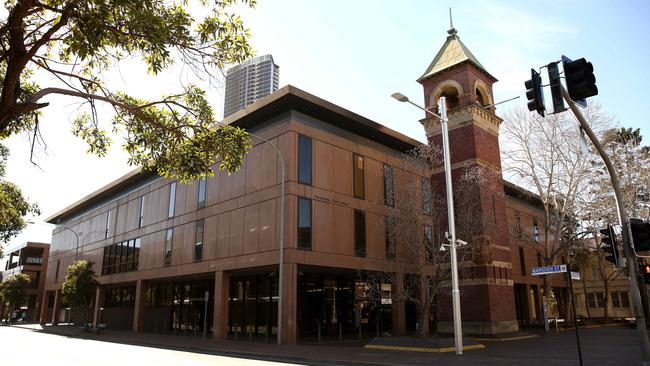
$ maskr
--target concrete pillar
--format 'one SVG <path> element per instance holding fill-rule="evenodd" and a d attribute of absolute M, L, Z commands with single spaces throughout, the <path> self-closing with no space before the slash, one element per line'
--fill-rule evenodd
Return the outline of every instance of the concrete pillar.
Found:
<path fill-rule="evenodd" d="M 226 339 L 228 335 L 228 324 L 229 316 L 228 312 L 229 290 L 230 286 L 228 273 L 223 271 L 215 271 L 215 278 L 214 300 L 213 319 L 213 339 Z"/>
<path fill-rule="evenodd" d="M 59 321 L 59 314 L 61 307 L 62 303 L 61 294 L 61 290 L 57 289 L 56 291 L 55 289 L 55 296 L 53 309 L 52 316 L 52 324 L 54 325 L 58 325 Z"/>
<path fill-rule="evenodd" d="M 278 305 L 283 307 L 282 309 L 282 336 L 281 340 L 282 344 L 297 344 L 297 280 L 298 272 L 296 263 L 285 263 L 283 266 L 283 276 L 284 278 L 283 285 L 282 304 Z"/>
<path fill-rule="evenodd" d="M 100 306 L 101 292 L 101 287 L 97 285 L 94 303 L 93 319 L 92 324 L 93 328 L 97 328 L 98 327 L 99 319 Z"/>
<path fill-rule="evenodd" d="M 48 321 L 48 313 L 47 311 L 49 307 L 49 295 L 48 297 L 49 292 L 47 291 L 43 291 L 43 295 L 41 300 L 40 311 L 38 316 L 38 320 L 40 324 L 46 324 Z"/>
<path fill-rule="evenodd" d="M 392 335 L 397 336 L 402 336 L 406 334 L 405 310 L 404 295 L 404 279 L 402 273 L 397 273 L 395 279 L 392 285 L 393 296 L 392 301 Z"/>
<path fill-rule="evenodd" d="M 136 285 L 136 289 L 134 309 L 133 320 L 133 332 L 140 332 L 142 327 L 144 307 L 144 284 L 142 280 L 137 280 Z"/>

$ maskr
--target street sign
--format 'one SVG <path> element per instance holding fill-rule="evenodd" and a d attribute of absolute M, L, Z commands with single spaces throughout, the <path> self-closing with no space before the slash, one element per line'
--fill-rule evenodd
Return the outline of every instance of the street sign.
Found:
<path fill-rule="evenodd" d="M 566 265 L 551 265 L 553 266 L 537 267 L 533 267 L 532 270 L 532 274 L 533 276 L 550 274 L 567 272 L 567 268 Z"/>
<path fill-rule="evenodd" d="M 571 279 L 574 280 L 580 280 L 580 273 L 578 272 L 571 271 Z"/>

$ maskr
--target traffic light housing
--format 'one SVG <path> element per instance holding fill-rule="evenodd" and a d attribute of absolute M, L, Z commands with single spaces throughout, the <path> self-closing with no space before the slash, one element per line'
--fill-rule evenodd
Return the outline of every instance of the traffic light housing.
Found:
<path fill-rule="evenodd" d="M 558 113 L 562 112 L 566 110 L 562 93 L 562 86 L 560 74 L 558 66 L 558 62 L 554 62 L 547 65 L 547 69 L 548 73 L 550 89 L 552 98 L 553 108 L 553 113 Z"/>
<path fill-rule="evenodd" d="M 644 284 L 650 284 L 650 264 L 647 264 L 639 263 L 639 270 L 641 273 L 641 274 Z"/>
<path fill-rule="evenodd" d="M 630 221 L 630 227 L 631 229 L 635 252 L 646 251 L 650 251 L 650 223 L 647 223 L 642 220 L 633 218 Z"/>
<path fill-rule="evenodd" d="M 576 101 L 597 95 L 598 93 L 598 89 L 595 83 L 596 81 L 593 71 L 593 65 L 582 58 L 572 61 L 565 57 L 563 57 L 563 66 L 566 82 L 568 94 L 572 100 Z"/>
<path fill-rule="evenodd" d="M 608 225 L 607 228 L 601 229 L 600 232 L 603 236 L 601 239 L 602 244 L 601 247 L 604 252 L 612 254 L 604 257 L 604 259 L 608 261 L 613 263 L 615 267 L 618 267 L 620 256 L 618 249 L 616 238 L 616 235 L 611 225 Z"/>
<path fill-rule="evenodd" d="M 528 109 L 531 111 L 535 111 L 543 117 L 544 117 L 545 113 L 544 97 L 542 87 L 542 81 L 541 76 L 538 72 L 531 68 L 531 79 L 524 82 L 527 90 L 526 94 L 528 101 Z"/>

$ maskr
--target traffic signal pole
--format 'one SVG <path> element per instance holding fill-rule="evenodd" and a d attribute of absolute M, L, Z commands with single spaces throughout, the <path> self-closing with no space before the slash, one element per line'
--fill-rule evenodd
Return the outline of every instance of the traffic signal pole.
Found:
<path fill-rule="evenodd" d="M 620 223 L 622 230 L 622 238 L 624 253 L 627 260 L 627 266 L 629 274 L 629 280 L 634 312 L 641 350 L 642 362 L 643 366 L 650 366 L 650 346 L 643 308 L 637 279 L 638 275 L 636 259 L 635 254 L 631 246 L 629 222 L 624 206 L 623 197 L 621 193 L 619 179 L 612 163 L 608 156 L 579 109 L 569 95 L 566 89 L 562 86 L 562 94 L 576 118 L 598 152 L 604 162 L 609 173 L 615 196 Z"/>

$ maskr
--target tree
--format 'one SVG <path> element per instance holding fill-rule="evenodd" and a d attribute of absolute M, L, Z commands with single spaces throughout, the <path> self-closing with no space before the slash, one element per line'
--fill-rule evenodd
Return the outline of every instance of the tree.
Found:
<path fill-rule="evenodd" d="M 104 157 L 111 142 L 107 130 L 124 135 L 123 148 L 130 154 L 129 163 L 157 172 L 161 176 L 187 181 L 214 174 L 211 167 L 215 164 L 231 173 L 240 168 L 244 154 L 252 147 L 249 137 L 242 129 L 218 123 L 203 90 L 194 85 L 184 85 L 181 90 L 163 95 L 159 100 L 143 100 L 111 88 L 105 75 L 127 59 L 139 57 L 151 74 L 157 75 L 179 61 L 200 79 L 215 80 L 217 72 L 229 64 L 241 62 L 252 55 L 248 31 L 239 17 L 226 10 L 238 0 L 216 0 L 210 7 L 208 0 L 199 0 L 193 10 L 202 17 L 192 15 L 188 1 L 179 3 L 157 0 L 122 1 L 116 0 L 9 0 L 4 3 L 8 14 L 0 24 L 0 139 L 22 132 L 31 132 L 34 142 L 39 138 L 39 127 L 49 102 L 43 100 L 46 96 L 61 95 L 82 103 L 72 123 L 72 133 L 87 142 L 89 153 Z M 106 103 L 115 111 L 108 127 L 100 118 L 96 103 Z M 256 0 L 240 0 L 244 4 L 253 8 Z"/>
<path fill-rule="evenodd" d="M 436 324 L 437 318 L 437 303 L 441 296 L 451 296 L 450 284 L 451 274 L 449 260 L 450 254 L 449 250 L 440 251 L 441 244 L 448 242 L 440 228 L 446 227 L 447 218 L 446 195 L 439 187 L 430 188 L 431 167 L 443 166 L 442 153 L 439 147 L 422 145 L 406 154 L 400 159 L 401 165 L 393 166 L 406 174 L 421 173 L 423 180 L 410 178 L 396 179 L 394 200 L 396 211 L 389 213 L 383 224 L 387 240 L 395 250 L 387 248 L 389 263 L 384 271 L 358 271 L 360 279 L 366 283 L 369 295 L 378 301 L 383 297 L 382 284 L 403 285 L 403 291 L 391 291 L 391 301 L 399 303 L 408 302 L 415 304 L 418 324 L 418 336 L 425 337 L 432 333 L 436 334 L 437 329 L 430 330 L 428 326 L 430 319 Z M 455 195 L 455 201 L 457 238 L 462 238 L 471 244 L 467 247 L 458 247 L 458 262 L 488 257 L 478 241 L 473 240 L 476 234 L 481 232 L 487 224 L 480 219 L 480 211 L 475 207 L 478 201 L 479 187 L 499 178 L 494 175 L 490 169 L 479 166 L 464 168 L 454 185 L 454 191 L 463 193 Z M 429 188 L 429 199 L 424 198 Z M 394 193 L 389 191 L 390 197 Z"/>
<path fill-rule="evenodd" d="M 93 267 L 93 262 L 85 260 L 77 260 L 68 267 L 67 272 L 63 286 L 62 293 L 67 303 L 74 309 L 82 309 L 84 313 L 84 324 L 87 324 L 90 318 L 90 313 L 95 297 L 96 288 L 99 286 Z"/>
<path fill-rule="evenodd" d="M 13 237 L 19 233 L 27 224 L 24 218 L 27 214 L 39 215 L 40 213 L 37 205 L 29 203 L 23 196 L 19 187 L 12 183 L 4 180 L 6 168 L 6 163 L 9 153 L 7 148 L 0 144 L 0 243 L 6 243 Z M 3 248 L 0 244 L 0 258 L 3 257 Z"/>
<path fill-rule="evenodd" d="M 592 154 L 585 154 L 581 144 L 581 137 L 576 123 L 569 113 L 549 115 L 545 118 L 518 108 L 506 116 L 501 135 L 505 140 L 502 158 L 506 175 L 531 191 L 531 195 L 538 199 L 545 216 L 534 230 L 521 232 L 514 230 L 519 240 L 536 251 L 541 258 L 544 265 L 556 264 L 563 255 L 568 254 L 571 247 L 580 236 L 577 227 L 582 214 L 584 198 L 588 191 L 593 171 L 594 158 Z M 584 111 L 594 130 L 598 131 L 611 124 L 611 119 L 596 105 L 592 105 Z M 551 295 L 551 285 L 548 276 L 542 276 L 545 297 Z"/>
<path fill-rule="evenodd" d="M 19 307 L 24 305 L 27 300 L 27 293 L 26 291 L 31 281 L 30 276 L 20 273 L 10 277 L 0 284 L 0 298 L 4 304 L 8 304 L 9 318 L 17 305 Z"/>

